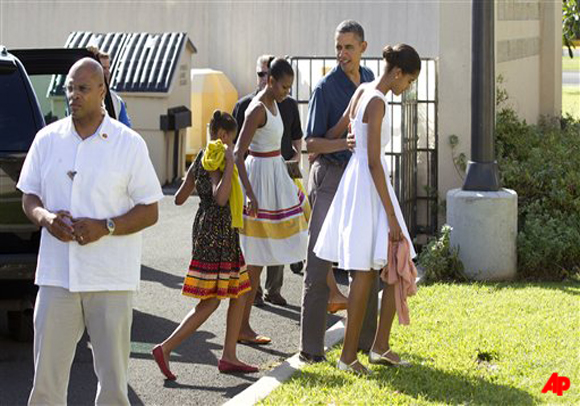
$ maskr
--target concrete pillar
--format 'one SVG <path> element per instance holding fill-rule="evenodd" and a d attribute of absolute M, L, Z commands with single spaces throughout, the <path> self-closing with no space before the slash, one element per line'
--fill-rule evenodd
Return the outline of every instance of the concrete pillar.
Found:
<path fill-rule="evenodd" d="M 450 238 L 451 246 L 459 248 L 459 256 L 464 265 L 466 275 L 472 280 L 493 281 L 510 280 L 515 278 L 517 270 L 517 252 L 516 248 L 517 230 L 517 195 L 515 191 L 507 189 L 501 189 L 496 192 L 465 191 L 460 189 L 452 189 L 447 194 L 447 223 L 453 227 Z"/>

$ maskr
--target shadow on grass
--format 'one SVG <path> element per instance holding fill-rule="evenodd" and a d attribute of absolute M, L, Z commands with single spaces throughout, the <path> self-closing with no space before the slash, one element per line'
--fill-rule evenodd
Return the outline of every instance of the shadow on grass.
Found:
<path fill-rule="evenodd" d="M 537 403 L 537 399 L 528 393 L 518 388 L 491 382 L 479 377 L 465 376 L 458 373 L 451 373 L 427 366 L 414 364 L 411 368 L 373 367 L 375 373 L 366 379 L 370 381 L 375 381 L 377 386 L 386 391 L 391 390 L 419 399 L 447 404 L 493 405 L 502 404 L 532 405 Z M 327 369 L 321 372 L 302 371 L 292 379 L 299 379 L 303 387 L 318 391 L 322 388 L 339 391 L 342 387 L 357 379 L 362 379 L 350 374 L 337 371 L 330 375 Z"/>
<path fill-rule="evenodd" d="M 527 282 L 523 281 L 521 282 L 513 282 L 509 283 L 505 282 L 499 283 L 494 283 L 490 282 L 486 283 L 481 283 L 481 286 L 489 287 L 495 290 L 510 289 L 515 289 L 538 288 L 550 290 L 558 290 L 573 295 L 580 295 L 580 283 L 572 281 L 560 282 Z"/>
<path fill-rule="evenodd" d="M 520 281 L 515 282 L 446 282 L 426 283 L 421 286 L 427 287 L 436 285 L 465 286 L 477 286 L 489 288 L 492 290 L 514 289 L 538 288 L 550 290 L 558 290 L 571 295 L 580 295 L 580 282 L 575 281 L 555 282 Z"/>

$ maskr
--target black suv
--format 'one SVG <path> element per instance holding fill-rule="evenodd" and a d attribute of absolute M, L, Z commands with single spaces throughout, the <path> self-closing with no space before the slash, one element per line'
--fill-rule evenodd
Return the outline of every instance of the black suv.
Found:
<path fill-rule="evenodd" d="M 21 204 L 21 192 L 15 188 L 27 152 L 37 132 L 48 123 L 65 117 L 68 107 L 62 89 L 65 75 L 75 62 L 84 57 L 94 57 L 87 49 L 51 49 L 9 50 L 0 45 L 0 261 L 0 309 L 7 312 L 9 331 L 15 339 L 29 341 L 32 337 L 32 312 L 36 291 L 34 279 L 40 236 L 40 229 L 28 220 L 23 212 Z M 106 104 L 110 117 L 114 117 L 110 95 L 107 93 Z"/>

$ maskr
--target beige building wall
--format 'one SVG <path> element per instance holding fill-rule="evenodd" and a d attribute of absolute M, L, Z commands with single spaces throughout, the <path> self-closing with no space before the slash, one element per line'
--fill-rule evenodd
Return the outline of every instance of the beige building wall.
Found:
<path fill-rule="evenodd" d="M 540 113 L 540 32 L 541 14 L 539 1 L 523 1 L 506 0 L 497 2 L 496 13 L 496 75 L 502 75 L 504 79 L 502 86 L 507 92 L 509 96 L 508 103 L 524 118 L 529 122 L 536 122 Z"/>
<path fill-rule="evenodd" d="M 561 23 L 562 5 L 560 1 L 529 1 L 503 0 L 497 2 L 496 13 L 496 74 L 504 76 L 503 86 L 509 95 L 508 103 L 524 118 L 529 122 L 535 123 L 541 115 L 558 115 L 561 111 L 561 91 L 562 69 L 561 65 L 562 29 Z"/>
<path fill-rule="evenodd" d="M 185 2 L 181 1 L 137 2 L 79 2 L 49 1 L 4 2 L 2 8 L 3 17 L 0 23 L 0 41 L 10 48 L 23 47 L 61 47 L 70 32 L 82 30 L 96 32 L 115 31 L 144 32 L 186 31 L 199 52 L 194 58 L 193 66 L 197 68 L 211 68 L 224 72 L 234 84 L 240 94 L 250 93 L 255 85 L 255 59 L 266 52 L 278 55 L 321 56 L 334 55 L 333 31 L 342 20 L 350 18 L 357 20 L 365 27 L 369 46 L 367 55 L 380 56 L 383 45 L 405 42 L 415 45 L 421 56 L 434 57 L 438 53 L 439 0 L 385 2 L 368 3 L 346 2 L 257 2 L 237 1 L 225 2 L 197 1 Z"/>
<path fill-rule="evenodd" d="M 559 115 L 562 111 L 562 59 L 561 55 L 562 39 L 562 2 L 558 1 L 542 1 L 540 4 L 540 14 L 542 17 L 540 25 L 540 114 L 549 115 Z"/>
<path fill-rule="evenodd" d="M 420 1 L 362 2 L 250 2 L 242 1 L 220 2 L 180 2 L 174 1 L 137 3 L 121 2 L 112 3 L 53 1 L 3 2 L 0 11 L 0 42 L 10 47 L 61 47 L 71 31 L 84 30 L 96 32 L 119 31 L 142 32 L 183 31 L 188 33 L 199 52 L 193 57 L 192 67 L 217 69 L 225 73 L 241 95 L 249 93 L 255 85 L 255 58 L 265 53 L 299 56 L 329 56 L 333 54 L 333 31 L 339 22 L 348 18 L 358 20 L 365 28 L 369 45 L 367 55 L 378 56 L 385 44 L 404 42 L 414 45 L 421 56 L 439 58 L 438 122 L 439 142 L 439 195 L 443 198 L 449 189 L 461 186 L 462 178 L 454 167 L 448 140 L 452 133 L 460 138 L 458 151 L 470 156 L 471 50 L 471 2 L 467 0 L 448 1 L 424 0 Z M 496 74 L 504 75 L 504 85 L 510 96 L 510 101 L 522 116 L 530 122 L 535 122 L 539 114 L 556 113 L 561 109 L 561 6 L 560 1 L 496 0 Z M 158 118 L 158 111 L 134 122 L 152 145 L 162 144 L 160 139 L 148 133 L 152 123 L 147 124 L 148 116 Z M 133 116 L 140 102 L 129 100 L 128 112 Z M 161 158 L 153 157 L 155 163 Z"/>
<path fill-rule="evenodd" d="M 462 175 L 455 167 L 453 163 L 452 150 L 449 144 L 449 136 L 456 135 L 460 140 L 455 154 L 464 153 L 469 157 L 471 141 L 470 134 L 471 100 L 471 9 L 470 2 L 450 2 L 442 1 L 440 5 L 440 21 L 439 36 L 440 46 L 439 55 L 438 112 L 439 149 L 438 158 L 438 186 L 440 199 L 444 199 L 448 190 L 462 186 L 463 180 Z"/>

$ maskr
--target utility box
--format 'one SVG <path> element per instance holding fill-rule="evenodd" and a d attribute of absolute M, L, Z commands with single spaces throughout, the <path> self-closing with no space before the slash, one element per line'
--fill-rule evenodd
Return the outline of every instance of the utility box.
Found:
<path fill-rule="evenodd" d="M 108 33 L 72 32 L 65 43 L 65 48 L 83 48 L 89 46 L 94 46 L 111 56 L 111 79 L 110 88 L 122 97 L 126 104 L 128 114 L 132 123 L 132 128 L 142 136 L 147 144 L 152 162 L 161 184 L 171 183 L 175 178 L 174 169 L 176 163 L 178 168 L 184 166 L 185 147 L 178 148 L 178 162 L 174 163 L 174 142 L 176 138 L 174 129 L 163 130 L 160 124 L 162 115 L 167 115 L 171 109 L 182 107 L 189 111 L 194 110 L 191 105 L 191 81 L 190 74 L 193 54 L 198 51 L 184 32 L 149 33 Z"/>
<path fill-rule="evenodd" d="M 191 126 L 191 112 L 186 106 L 180 106 L 168 109 L 167 114 L 160 116 L 160 129 L 166 132 L 173 131 L 174 135 L 172 149 L 173 153 L 172 158 L 167 160 L 167 164 L 172 166 L 165 168 L 170 177 L 170 182 L 175 182 L 180 181 L 182 176 L 185 172 L 185 129 Z"/>
<path fill-rule="evenodd" d="M 192 161 L 200 150 L 207 145 L 207 126 L 211 119 L 214 110 L 218 109 L 226 112 L 231 113 L 238 99 L 238 94 L 236 89 L 226 75 L 220 71 L 209 69 L 191 69 L 191 98 L 192 126 L 187 129 L 186 153 L 188 162 Z"/>

